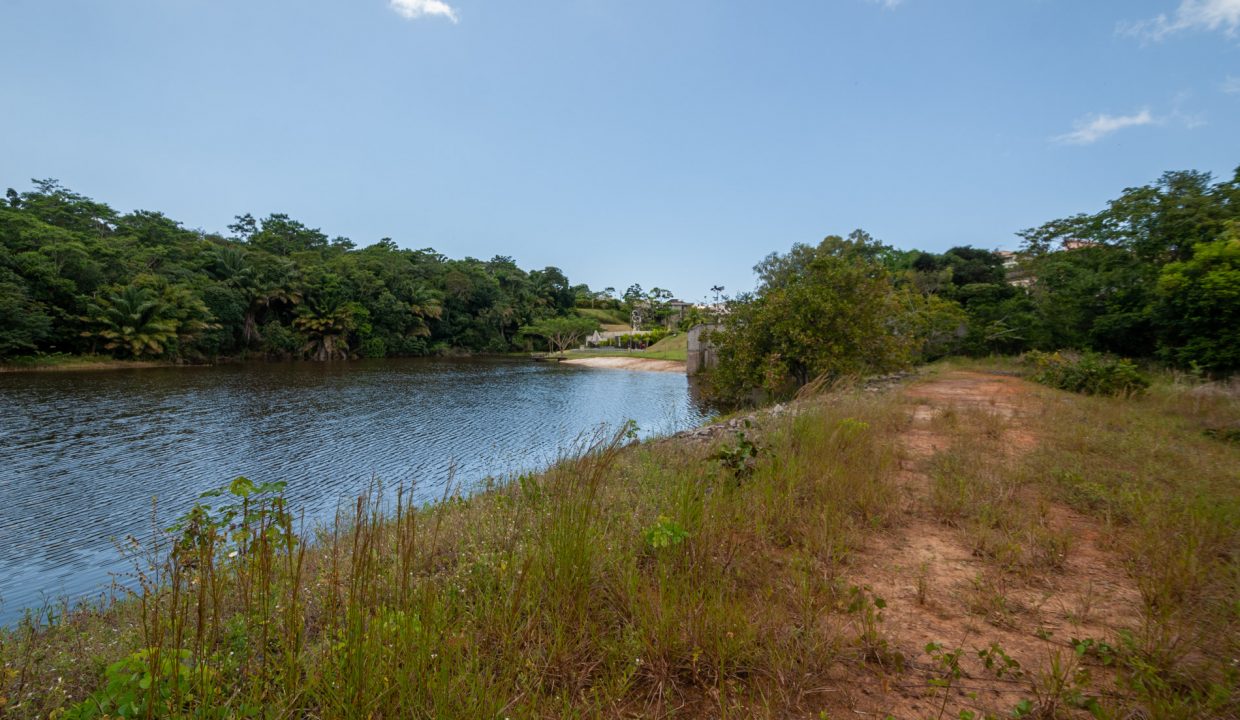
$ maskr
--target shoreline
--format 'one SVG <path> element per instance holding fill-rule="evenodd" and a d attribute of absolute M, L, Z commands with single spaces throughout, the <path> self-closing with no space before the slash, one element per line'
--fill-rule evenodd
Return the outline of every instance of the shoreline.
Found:
<path fill-rule="evenodd" d="M 682 361 L 653 359 L 649 358 L 631 357 L 601 356 L 599 357 L 580 357 L 563 359 L 558 362 L 565 364 L 570 364 L 603 369 L 616 369 L 661 372 L 675 372 L 684 373 L 686 369 L 686 363 Z"/>
<path fill-rule="evenodd" d="M 205 367 L 209 365 L 199 365 L 159 361 L 99 360 L 100 361 L 68 362 L 60 364 L 28 365 L 0 365 L 0 374 L 35 373 L 69 371 L 90 371 L 136 369 L 166 368 L 175 367 Z"/>
<path fill-rule="evenodd" d="M 158 360 L 84 359 L 71 358 L 66 361 L 29 364 L 0 364 L 0 374 L 129 370 L 167 368 L 211 367 L 223 364 L 254 362 L 288 362 L 284 360 L 220 358 L 208 363 L 186 363 Z M 630 357 L 613 355 L 556 357 L 549 355 L 536 359 L 603 369 L 617 369 L 656 372 L 676 372 L 683 373 L 687 370 L 685 361 L 640 357 Z M 491 357 L 510 360 L 525 358 L 526 354 L 467 354 L 460 357 Z M 340 362 L 354 362 L 354 359 Z"/>

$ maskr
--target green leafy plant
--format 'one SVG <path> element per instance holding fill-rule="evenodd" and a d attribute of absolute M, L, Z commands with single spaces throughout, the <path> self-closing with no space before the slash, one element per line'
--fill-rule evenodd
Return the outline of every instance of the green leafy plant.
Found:
<path fill-rule="evenodd" d="M 726 469 L 731 472 L 734 478 L 739 482 L 749 479 L 755 471 L 758 460 L 768 449 L 748 437 L 745 431 L 737 431 L 735 444 L 726 444 L 720 447 L 710 458 L 719 462 Z M 750 420 L 744 420 L 744 426 L 748 431 L 754 426 Z"/>
<path fill-rule="evenodd" d="M 988 648 L 978 649 L 977 654 L 986 669 L 999 678 L 1017 679 L 1023 677 L 1024 673 L 1019 662 L 1013 658 L 997 643 L 992 643 Z"/>
<path fill-rule="evenodd" d="M 840 437 L 846 441 L 851 440 L 865 432 L 869 429 L 869 423 L 852 418 L 843 418 L 837 424 L 837 431 Z"/>
<path fill-rule="evenodd" d="M 887 606 L 885 599 L 873 593 L 868 586 L 851 586 L 848 590 L 848 602 L 845 608 L 847 613 L 856 617 L 858 628 L 857 643 L 863 654 L 863 659 L 883 665 L 889 665 L 898 669 L 903 666 L 903 658 L 901 654 L 891 649 L 887 640 L 881 630 L 883 612 Z"/>
<path fill-rule="evenodd" d="M 1116 649 L 1107 642 L 1090 638 L 1083 639 L 1071 638 L 1071 644 L 1078 658 L 1087 658 L 1092 659 L 1105 666 L 1111 666 L 1116 663 L 1117 653 Z"/>
<path fill-rule="evenodd" d="M 643 537 L 650 548 L 655 549 L 665 548 L 677 545 L 683 542 L 690 535 L 685 529 L 669 517 L 660 515 L 654 524 L 643 531 Z"/>
<path fill-rule="evenodd" d="M 85 700 L 70 708 L 61 716 L 62 720 L 92 720 L 96 718 L 176 718 L 189 717 L 184 709 L 195 705 L 196 691 L 214 676 L 208 667 L 195 663 L 190 651 L 182 649 L 177 651 L 166 650 L 160 653 L 142 650 L 108 666 L 105 673 L 105 685 Z M 218 713 L 199 707 L 192 717 L 224 717 L 222 708 Z"/>

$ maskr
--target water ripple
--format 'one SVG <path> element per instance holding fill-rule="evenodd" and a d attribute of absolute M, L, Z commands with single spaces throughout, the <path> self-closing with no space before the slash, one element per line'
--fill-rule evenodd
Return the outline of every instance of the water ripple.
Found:
<path fill-rule="evenodd" d="M 46 597 L 96 595 L 128 568 L 115 549 L 114 538 L 145 537 L 187 508 L 200 493 L 242 474 L 256 481 L 285 480 L 293 507 L 304 508 L 308 520 L 328 519 L 342 500 L 349 500 L 378 478 L 388 486 L 414 486 L 418 502 L 440 498 L 450 470 L 455 468 L 454 482 L 464 489 L 486 477 L 544 466 L 583 435 L 605 424 L 614 428 L 635 419 L 645 435 L 670 432 L 699 424 L 704 418 L 683 375 L 597 370 L 522 362 L 469 360 L 386 360 L 339 364 L 275 364 L 124 371 L 0 375 L 0 623 L 11 622 L 24 608 L 38 606 Z"/>

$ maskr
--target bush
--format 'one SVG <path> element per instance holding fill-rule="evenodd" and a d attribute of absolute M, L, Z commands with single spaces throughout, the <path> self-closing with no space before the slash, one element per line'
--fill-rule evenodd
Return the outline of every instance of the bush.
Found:
<path fill-rule="evenodd" d="M 303 341 L 298 337 L 297 333 L 277 320 L 272 320 L 262 326 L 263 349 L 266 354 L 273 357 L 289 357 L 295 355 L 301 348 Z"/>
<path fill-rule="evenodd" d="M 1055 388 L 1084 394 L 1112 396 L 1140 394 L 1151 384 L 1131 360 L 1087 352 L 1081 354 L 1056 352 L 1051 354 L 1032 350 L 1024 356 L 1023 362 L 1034 367 L 1033 381 Z"/>
<path fill-rule="evenodd" d="M 371 336 L 363 340 L 361 345 L 360 352 L 361 356 L 365 358 L 385 358 L 388 354 L 388 349 L 387 344 L 383 338 Z"/>
<path fill-rule="evenodd" d="M 650 331 L 619 335 L 605 340 L 598 345 L 602 347 L 613 347 L 627 349 L 644 349 L 658 342 L 668 336 L 670 332 L 662 327 Z"/>

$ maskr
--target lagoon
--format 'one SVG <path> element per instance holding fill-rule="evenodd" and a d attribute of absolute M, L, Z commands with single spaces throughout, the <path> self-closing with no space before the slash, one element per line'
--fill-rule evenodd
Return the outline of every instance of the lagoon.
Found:
<path fill-rule="evenodd" d="M 291 508 L 304 510 L 307 524 L 329 519 L 341 502 L 348 503 L 378 480 L 386 487 L 412 487 L 419 502 L 441 498 L 451 476 L 451 492 L 468 492 L 486 478 L 544 467 L 603 427 L 617 428 L 632 418 L 645 438 L 700 425 L 709 415 L 682 374 L 623 370 L 601 370 L 506 359 L 391 359 L 336 363 L 274 363 L 104 371 L 47 372 L 0 375 L 0 624 L 11 623 L 24 611 L 61 597 L 96 597 L 130 568 L 114 544 L 130 535 L 149 543 L 153 528 L 167 525 L 202 493 L 243 474 L 256 482 L 286 480 Z"/>

